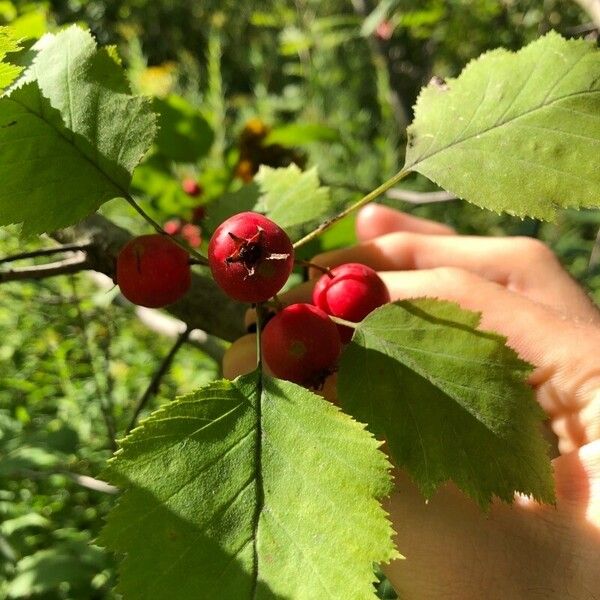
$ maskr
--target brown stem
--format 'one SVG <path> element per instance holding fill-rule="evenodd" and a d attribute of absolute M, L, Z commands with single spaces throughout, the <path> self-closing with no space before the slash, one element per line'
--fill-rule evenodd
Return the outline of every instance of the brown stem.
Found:
<path fill-rule="evenodd" d="M 86 256 L 78 256 L 71 258 L 46 264 L 10 269 L 6 271 L 0 272 L 0 283 L 15 281 L 32 280 L 39 280 L 54 276 L 77 273 L 91 268 Z"/>
<path fill-rule="evenodd" d="M 46 248 L 20 253 L 5 257 L 0 259 L 0 264 L 21 260 L 68 252 L 85 251 L 90 248 L 90 243 L 86 244 L 67 244 L 50 248 Z"/>
<path fill-rule="evenodd" d="M 311 262 L 306 260 L 302 260 L 296 259 L 295 264 L 309 268 L 313 268 L 321 272 L 331 278 L 335 277 L 331 272 L 331 268 L 322 266 Z"/>

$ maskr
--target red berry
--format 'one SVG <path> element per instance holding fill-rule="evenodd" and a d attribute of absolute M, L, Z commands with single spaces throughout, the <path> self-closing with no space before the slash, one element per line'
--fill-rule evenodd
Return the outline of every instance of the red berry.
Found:
<path fill-rule="evenodd" d="M 198 248 L 201 244 L 201 229 L 196 225 L 189 223 L 187 223 L 182 226 L 181 231 L 181 235 L 191 248 Z"/>
<path fill-rule="evenodd" d="M 208 251 L 209 264 L 214 278 L 220 287 L 231 297 L 239 301 L 255 303 L 264 301 L 272 297 L 283 287 L 293 269 L 294 255 L 292 244 L 286 233 L 276 224 L 261 214 L 250 212 L 242 212 L 228 219 L 217 228 L 209 242 Z"/>
<path fill-rule="evenodd" d="M 116 280 L 124 296 L 132 302 L 139 305 L 154 308 L 165 306 L 179 300 L 188 290 L 191 283 L 191 273 L 188 254 L 167 237 L 159 234 L 152 234 L 135 238 L 126 244 L 120 252 L 117 259 L 116 274 Z"/>
<path fill-rule="evenodd" d="M 163 227 L 163 231 L 170 235 L 176 235 L 180 233 L 182 227 L 182 223 L 180 219 L 170 219 L 164 223 Z"/>
<path fill-rule="evenodd" d="M 199 183 L 195 179 L 189 178 L 185 178 L 182 182 L 182 188 L 184 192 L 188 195 L 192 197 L 196 197 L 202 194 L 203 190 Z"/>
<path fill-rule="evenodd" d="M 191 222 L 195 224 L 198 224 L 205 218 L 206 214 L 206 209 L 204 205 L 199 205 L 194 208 L 192 212 L 192 217 Z"/>
<path fill-rule="evenodd" d="M 313 303 L 328 314 L 355 323 L 359 322 L 375 309 L 384 304 L 391 302 L 389 292 L 385 284 L 373 269 L 364 265 L 356 263 L 348 263 L 331 269 L 330 275 L 324 274 L 318 281 L 313 291 Z M 350 327 L 340 326 L 340 335 L 344 343 L 350 341 L 353 331 Z"/>
<path fill-rule="evenodd" d="M 262 351 L 264 360 L 275 376 L 303 385 L 314 387 L 320 387 L 325 379 L 334 369 L 342 347 L 337 327 L 321 309 L 312 305 L 303 303 L 290 305 L 279 312 L 267 323 L 262 334 Z"/>

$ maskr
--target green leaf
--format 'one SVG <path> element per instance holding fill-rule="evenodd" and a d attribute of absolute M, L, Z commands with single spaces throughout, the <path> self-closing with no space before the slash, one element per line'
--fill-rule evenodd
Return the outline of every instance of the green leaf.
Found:
<path fill-rule="evenodd" d="M 220 598 L 224 600 L 269 599 L 374 598 L 372 563 L 387 561 L 396 555 L 391 542 L 391 527 L 377 500 L 390 491 L 389 464 L 375 441 L 359 424 L 327 402 L 297 385 L 269 378 L 261 379 L 254 373 L 236 380 L 215 382 L 155 413 L 128 437 L 106 473 L 110 481 L 126 490 L 102 533 L 100 542 L 125 555 L 118 589 L 126 600 L 146 598 L 176 600 Z"/>
<path fill-rule="evenodd" d="M 214 201 L 210 202 L 207 206 L 207 213 L 202 225 L 202 229 L 208 234 L 212 234 L 221 223 L 235 214 L 242 212 L 253 210 L 257 202 L 259 195 L 258 187 L 252 182 L 242 187 L 237 191 L 224 194 Z"/>
<path fill-rule="evenodd" d="M 154 109 L 160 114 L 159 121 L 159 130 L 156 142 L 160 153 L 174 161 L 191 163 L 197 161 L 208 153 L 214 140 L 214 133 L 206 120 L 195 107 L 179 96 L 171 96 L 165 99 L 154 99 Z"/>
<path fill-rule="evenodd" d="M 45 36 L 40 42 L 39 51 L 32 65 L 25 74 L 21 86 L 0 99 L 0 144 L 6 148 L 0 156 L 0 168 L 4 176 L 0 197 L 0 224 L 23 222 L 23 232 L 40 233 L 69 225 L 85 217 L 107 201 L 127 194 L 133 170 L 150 146 L 155 135 L 155 117 L 147 100 L 130 96 L 124 73 L 106 50 L 98 50 L 90 34 L 76 27 L 72 27 L 54 36 Z"/>
<path fill-rule="evenodd" d="M 450 479 L 485 508 L 494 495 L 510 503 L 516 490 L 542 501 L 552 502 L 554 498 L 552 473 L 545 443 L 539 427 L 544 416 L 526 380 L 532 368 L 505 344 L 505 339 L 497 334 L 478 330 L 480 315 L 460 308 L 451 302 L 421 299 L 391 304 L 374 311 L 358 327 L 342 358 L 338 382 L 339 397 L 345 409 L 358 419 L 367 422 L 375 435 L 385 439 L 394 462 L 407 469 L 426 496 L 430 497 L 439 485 Z"/>
<path fill-rule="evenodd" d="M 48 8 L 43 5 L 39 7 L 29 7 L 30 9 L 10 23 L 10 26 L 13 31 L 15 36 L 25 40 L 41 38 L 49 30 L 48 17 Z"/>
<path fill-rule="evenodd" d="M 0 525 L 0 534 L 9 537 L 15 533 L 24 529 L 33 528 L 49 528 L 51 525 L 51 521 L 39 514 L 34 512 L 31 512 L 12 519 L 5 519 Z"/>
<path fill-rule="evenodd" d="M 254 210 L 266 213 L 269 218 L 273 220 L 286 231 L 292 240 L 298 239 L 310 231 L 333 212 L 334 208 L 328 188 L 320 186 L 316 168 L 302 172 L 297 165 L 293 164 L 287 167 L 275 169 L 262 165 L 254 179 L 259 184 L 262 195 Z"/>
<path fill-rule="evenodd" d="M 35 595 L 55 592 L 49 597 L 56 597 L 60 588 L 68 583 L 68 589 L 72 590 L 87 583 L 97 571 L 104 567 L 104 557 L 100 549 L 81 542 L 64 542 L 56 544 L 52 549 L 41 550 L 20 560 L 16 567 L 16 573 L 14 578 L 7 587 L 8 598 L 30 598 Z"/>
<path fill-rule="evenodd" d="M 514 54 L 501 49 L 486 53 L 468 65 L 457 79 L 431 83 L 423 89 L 416 104 L 414 122 L 409 128 L 405 170 L 418 171 L 449 191 L 479 206 L 520 216 L 552 219 L 560 207 L 600 207 L 600 171 L 597 158 L 600 154 L 600 52 L 584 40 L 565 40 L 555 33 L 550 33 Z"/>
<path fill-rule="evenodd" d="M 20 45 L 13 33 L 8 27 L 0 27 L 0 95 L 4 88 L 8 87 L 18 76 L 22 69 L 21 67 L 4 62 L 6 55 L 20 50 Z"/>
<path fill-rule="evenodd" d="M 274 129 L 269 133 L 263 142 L 263 145 L 278 144 L 287 147 L 294 147 L 316 142 L 334 142 L 339 140 L 339 133 L 336 129 L 317 123 L 292 123 L 290 124 L 281 126 Z"/>

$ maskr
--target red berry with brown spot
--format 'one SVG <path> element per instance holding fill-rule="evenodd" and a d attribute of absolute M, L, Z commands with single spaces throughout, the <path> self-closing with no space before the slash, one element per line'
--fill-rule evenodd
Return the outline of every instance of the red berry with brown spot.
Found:
<path fill-rule="evenodd" d="M 325 312 L 313 305 L 301 303 L 291 305 L 283 309 L 268 322 L 262 333 L 261 347 L 264 361 L 276 377 L 310 387 L 320 388 L 328 375 L 335 370 L 342 346 L 337 328 Z"/>
<path fill-rule="evenodd" d="M 153 308 L 163 307 L 180 299 L 189 289 L 191 282 L 191 271 L 187 252 L 181 248 L 166 236 L 158 234 L 138 236 L 124 246 L 117 257 L 116 274 L 116 281 L 120 288 L 122 294 L 133 303 L 143 306 Z"/>
<path fill-rule="evenodd" d="M 261 214 L 252 212 L 244 212 L 233 216 L 222 223 L 213 234 L 208 247 L 208 259 L 213 276 L 218 285 L 231 297 L 242 302 L 259 303 L 273 297 L 284 285 L 292 271 L 294 260 L 294 253 L 291 241 L 283 229 Z"/>
<path fill-rule="evenodd" d="M 391 302 L 389 292 L 385 284 L 375 271 L 369 267 L 358 263 L 347 263 L 331 269 L 330 274 L 324 274 L 318 281 L 313 291 L 313 303 L 328 314 L 355 323 L 359 322 L 375 309 L 384 304 Z M 342 342 L 346 343 L 350 341 L 353 331 L 351 327 L 339 326 Z"/>

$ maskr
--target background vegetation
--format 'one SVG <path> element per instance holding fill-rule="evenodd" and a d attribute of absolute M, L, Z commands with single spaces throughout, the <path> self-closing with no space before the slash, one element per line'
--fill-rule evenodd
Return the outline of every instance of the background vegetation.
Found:
<path fill-rule="evenodd" d="M 174 217 L 189 219 L 196 204 L 208 204 L 208 218 L 201 224 L 206 238 L 211 226 L 210 202 L 242 189 L 231 201 L 243 203 L 244 186 L 260 164 L 317 166 L 321 180 L 332 188 L 335 201 L 345 203 L 398 171 L 403 162 L 404 131 L 419 89 L 433 76 L 454 77 L 469 60 L 498 45 L 516 49 L 553 28 L 567 37 L 597 37 L 598 30 L 576 3 L 565 0 L 384 0 L 378 3 L 365 0 L 203 0 L 53 1 L 46 3 L 1 0 L 0 25 L 9 24 L 31 45 L 46 32 L 77 21 L 90 27 L 101 44 L 115 44 L 136 91 L 155 96 L 164 131 L 154 152 L 136 174 L 135 185 L 148 210 L 161 221 Z M 123 435 L 135 405 L 173 341 L 149 329 L 117 293 L 84 274 L 41 281 L 2 284 L 0 302 L 0 598 L 113 598 L 114 572 L 111 556 L 92 544 L 115 497 L 95 481 L 112 449 L 115 437 Z M 388 200 L 402 209 L 448 222 L 462 232 L 492 235 L 532 234 L 546 241 L 580 282 L 600 301 L 600 249 L 594 247 L 600 216 L 594 211 L 564 212 L 554 225 L 495 215 L 457 201 L 416 206 Z M 152 406 L 197 387 L 219 374 L 218 353 L 186 344 L 178 354 Z M 15 227 L 0 231 L 0 257 L 49 244 L 48 240 L 22 241 Z M 120 204 L 104 207 L 103 212 L 132 231 L 144 226 Z M 324 245 L 352 243 L 351 221 L 324 238 Z M 184 176 L 198 178 L 205 192 L 192 199 L 179 186 Z M 426 180 L 414 176 L 406 186 L 419 191 L 431 190 Z M 381 596 L 394 597 L 392 590 L 381 588 Z"/>

